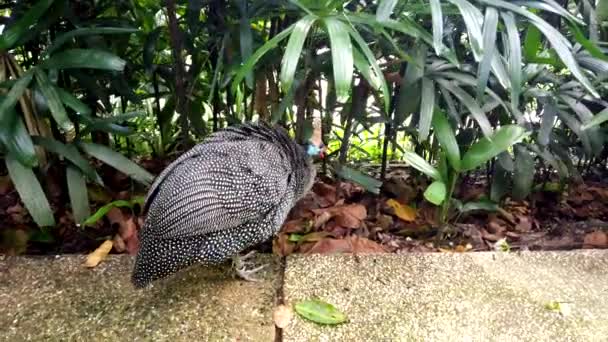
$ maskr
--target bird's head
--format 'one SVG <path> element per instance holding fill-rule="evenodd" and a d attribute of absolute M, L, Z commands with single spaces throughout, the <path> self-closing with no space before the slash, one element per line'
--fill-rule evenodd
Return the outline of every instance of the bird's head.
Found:
<path fill-rule="evenodd" d="M 316 118 L 313 121 L 313 131 L 311 136 L 308 140 L 306 146 L 306 151 L 309 156 L 313 157 L 317 156 L 322 159 L 325 157 L 326 147 L 322 140 L 322 134 L 321 123 L 320 119 Z"/>

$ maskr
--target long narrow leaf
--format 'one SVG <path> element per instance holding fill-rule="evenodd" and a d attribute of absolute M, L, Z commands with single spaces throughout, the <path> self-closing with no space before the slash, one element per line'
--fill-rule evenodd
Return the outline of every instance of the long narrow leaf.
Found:
<path fill-rule="evenodd" d="M 151 184 L 154 178 L 154 176 L 144 169 L 118 152 L 116 152 L 105 146 L 93 143 L 80 142 L 79 145 L 85 152 L 111 166 L 132 178 L 146 185 Z"/>
<path fill-rule="evenodd" d="M 334 81 L 335 83 L 337 99 L 340 102 L 344 102 L 349 97 L 350 93 L 354 66 L 351 40 L 349 34 L 349 27 L 336 17 L 328 17 L 323 19 L 330 40 Z"/>
<path fill-rule="evenodd" d="M 433 39 L 433 44 L 435 51 L 436 55 L 441 55 L 442 51 L 444 47 L 443 42 L 443 16 L 441 7 L 440 0 L 430 0 L 430 6 L 432 17 Z"/>
<path fill-rule="evenodd" d="M 380 2 L 376 12 L 376 19 L 380 22 L 381 22 L 389 18 L 393 11 L 398 1 L 396 0 L 380 0 Z"/>
<path fill-rule="evenodd" d="M 239 43 L 242 62 L 246 60 L 251 56 L 253 47 L 253 40 L 250 20 L 247 15 L 247 12 L 244 5 L 240 5 L 241 13 L 239 28 Z M 250 69 L 250 71 L 246 73 L 245 78 L 247 87 L 251 89 L 253 88 L 253 73 Z M 240 3 L 242 4 L 246 4 L 246 0 L 241 0 Z"/>
<path fill-rule="evenodd" d="M 78 169 L 71 165 L 68 165 L 66 169 L 66 178 L 71 205 L 74 219 L 77 223 L 82 224 L 91 214 L 88 196 L 88 192 L 84 175 Z"/>
<path fill-rule="evenodd" d="M 23 203 L 36 224 L 41 227 L 51 226 L 55 226 L 55 220 L 50 205 L 44 192 L 32 169 L 24 166 L 14 157 L 10 153 L 5 156 L 6 165 L 10 177 Z"/>
<path fill-rule="evenodd" d="M 549 41 L 562 61 L 572 73 L 594 97 L 600 97 L 596 90 L 585 75 L 584 75 L 574 57 L 571 50 L 571 45 L 567 39 L 555 28 L 549 24 L 544 20 L 531 12 L 520 7 L 502 0 L 477 0 L 488 5 L 489 5 L 503 8 L 523 16 L 532 22 L 545 36 Z"/>
<path fill-rule="evenodd" d="M 34 167 L 38 165 L 38 161 L 31 137 L 25 125 L 21 116 L 17 115 L 14 109 L 11 109 L 0 124 L 0 142 L 5 146 L 9 153 L 19 160 L 25 167 Z"/>
<path fill-rule="evenodd" d="M 460 171 L 461 163 L 460 150 L 455 136 L 454 131 L 446 117 L 438 107 L 434 112 L 433 119 L 433 127 L 435 131 L 435 135 L 440 144 L 445 151 L 450 164 L 455 171 Z"/>
<path fill-rule="evenodd" d="M 554 104 L 551 100 L 543 101 L 543 110 L 540 127 L 537 138 L 538 142 L 541 146 L 545 146 L 549 144 L 551 131 L 555 122 L 555 118 L 557 114 L 557 109 Z"/>
<path fill-rule="evenodd" d="M 490 70 L 495 51 L 498 19 L 498 11 L 493 7 L 487 6 L 485 16 L 483 27 L 483 55 L 478 69 L 477 97 L 479 100 L 485 92 L 486 85 L 490 74 Z"/>
<path fill-rule="evenodd" d="M 403 155 L 404 160 L 414 168 L 427 175 L 435 180 L 442 180 L 440 172 L 434 167 L 421 157 L 415 153 L 410 151 L 404 150 Z"/>
<path fill-rule="evenodd" d="M 54 0 L 40 0 L 25 13 L 21 18 L 8 28 L 4 30 L 0 36 L 0 51 L 6 51 L 12 48 L 24 35 L 28 33 L 30 29 L 54 2 Z"/>
<path fill-rule="evenodd" d="M 377 79 L 378 79 L 381 87 L 384 101 L 384 109 L 387 114 L 389 110 L 390 100 L 390 96 L 388 86 L 384 74 L 380 68 L 376 58 L 374 57 L 373 53 L 369 47 L 359 33 L 353 28 L 346 26 L 350 29 L 349 33 L 355 41 L 367 59 L 369 64 L 373 70 Z"/>
<path fill-rule="evenodd" d="M 522 126 L 512 125 L 501 126 L 492 136 L 491 140 L 485 137 L 481 139 L 471 147 L 469 149 L 464 155 L 462 161 L 462 171 L 468 171 L 473 170 L 495 157 L 499 154 L 506 150 L 512 145 L 524 138 L 527 134 Z"/>
<path fill-rule="evenodd" d="M 308 15 L 296 22 L 294 29 L 291 34 L 284 54 L 282 60 L 280 77 L 281 85 L 284 91 L 289 90 L 294 79 L 294 75 L 299 61 L 303 45 L 310 29 L 317 19 L 317 17 L 315 16 Z"/>
<path fill-rule="evenodd" d="M 43 58 L 51 54 L 72 38 L 80 36 L 89 35 L 112 34 L 119 34 L 134 33 L 140 31 L 134 28 L 114 27 L 81 27 L 64 33 L 58 36 L 48 48 L 44 52 L 42 56 Z"/>
<path fill-rule="evenodd" d="M 435 105 L 435 86 L 433 81 L 429 78 L 423 77 L 422 80 L 421 106 L 420 107 L 419 134 L 419 141 L 425 141 L 428 137 L 429 133 Z"/>
<path fill-rule="evenodd" d="M 595 127 L 601 124 L 606 121 L 608 121 L 608 107 L 600 112 L 594 115 L 593 119 L 592 119 L 583 125 L 581 127 L 582 130 L 586 130 L 590 128 Z"/>
<path fill-rule="evenodd" d="M 461 101 L 469 110 L 471 114 L 478 124 L 481 129 L 483 133 L 486 137 L 490 137 L 492 134 L 492 128 L 490 123 L 487 117 L 484 112 L 473 97 L 461 88 L 453 83 L 438 78 L 437 82 L 441 84 L 445 88 L 449 91 Z"/>
<path fill-rule="evenodd" d="M 103 186 L 103 182 L 101 178 L 95 170 L 73 145 L 66 145 L 54 139 L 39 136 L 35 136 L 31 139 L 38 145 L 43 147 L 47 150 L 62 156 L 69 160 L 93 181 Z"/>
<path fill-rule="evenodd" d="M 36 69 L 35 74 L 38 85 L 45 99 L 53 117 L 59 126 L 65 131 L 69 131 L 73 129 L 74 125 L 69 118 L 61 100 L 53 85 L 48 78 L 45 72 L 40 69 Z"/>
<path fill-rule="evenodd" d="M 77 113 L 82 115 L 86 117 L 90 116 L 92 112 L 88 105 L 87 105 L 81 101 L 73 95 L 65 90 L 59 87 L 54 87 L 61 101 L 67 106 L 73 109 Z"/>
<path fill-rule="evenodd" d="M 463 20 L 465 24 L 470 41 L 474 57 L 476 61 L 480 60 L 484 50 L 482 30 L 483 20 L 483 14 L 479 9 L 466 0 L 447 0 L 457 6 L 460 11 Z"/>
<path fill-rule="evenodd" d="M 127 62 L 125 61 L 114 54 L 103 50 L 95 49 L 83 49 L 76 48 L 72 49 L 67 49 L 57 53 L 42 62 L 40 66 L 44 68 L 53 69 L 87 68 L 116 71 L 122 71 Z"/>
<path fill-rule="evenodd" d="M 522 200 L 529 195 L 532 190 L 535 172 L 534 163 L 534 157 L 530 154 L 526 148 L 520 145 L 514 147 L 515 153 L 515 168 L 513 176 L 513 191 L 514 199 L 518 200 Z"/>
<path fill-rule="evenodd" d="M 522 62 L 520 37 L 514 16 L 511 12 L 502 12 L 501 14 L 507 33 L 508 41 L 507 45 L 509 54 L 508 55 L 509 66 L 508 67 L 511 82 L 511 104 L 513 108 L 519 108 L 519 99 L 521 92 L 522 74 L 522 70 L 521 66 Z"/>
<path fill-rule="evenodd" d="M 295 24 L 293 24 L 269 40 L 261 47 L 256 50 L 245 62 L 238 70 L 232 81 L 231 92 L 236 93 L 239 85 L 247 73 L 250 72 L 259 59 L 270 50 L 274 48 L 294 30 Z"/>
<path fill-rule="evenodd" d="M 6 121 L 5 116 L 12 110 L 14 110 L 14 107 L 21 97 L 31 81 L 33 76 L 34 69 L 30 69 L 22 75 L 22 77 L 17 80 L 6 95 L 0 104 L 0 123 Z"/>

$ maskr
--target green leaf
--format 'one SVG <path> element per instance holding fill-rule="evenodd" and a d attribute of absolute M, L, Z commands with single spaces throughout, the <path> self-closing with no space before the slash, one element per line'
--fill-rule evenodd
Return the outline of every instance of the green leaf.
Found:
<path fill-rule="evenodd" d="M 55 90 L 63 103 L 67 106 L 71 108 L 77 113 L 87 117 L 91 115 L 91 110 L 88 105 L 87 105 L 81 101 L 73 95 L 65 90 L 59 87 L 55 87 Z"/>
<path fill-rule="evenodd" d="M 284 97 L 282 98 L 281 102 L 271 116 L 271 123 L 274 124 L 278 122 L 283 116 L 287 108 L 292 108 L 294 98 L 297 87 L 299 86 L 301 82 L 299 79 L 295 79 L 291 84 L 291 85 Z"/>
<path fill-rule="evenodd" d="M 50 226 L 55 226 L 55 220 L 50 205 L 42 188 L 32 169 L 28 168 L 23 165 L 10 153 L 5 156 L 6 165 L 10 177 L 23 203 L 36 224 L 41 227 Z"/>
<path fill-rule="evenodd" d="M 498 11 L 493 7 L 487 6 L 486 10 L 483 28 L 483 45 L 484 49 L 482 59 L 479 66 L 477 75 L 478 79 L 477 84 L 477 98 L 480 99 L 485 92 L 485 90 L 490 73 L 491 63 L 494 57 L 495 52 L 498 17 Z"/>
<path fill-rule="evenodd" d="M 501 208 L 494 202 L 486 199 L 486 200 L 475 201 L 469 202 L 463 205 L 460 211 L 462 213 L 464 213 L 472 211 L 476 211 L 480 210 L 493 212 L 497 211 Z"/>
<path fill-rule="evenodd" d="M 296 24 L 290 36 L 285 52 L 282 59 L 280 79 L 283 91 L 288 91 L 295 77 L 294 77 L 300 57 L 303 45 L 310 29 L 318 18 L 315 16 L 308 15 L 294 23 Z"/>
<path fill-rule="evenodd" d="M 405 150 L 401 152 L 403 152 L 403 157 L 407 163 L 416 169 L 432 178 L 436 180 L 442 180 L 440 172 L 434 167 L 421 157 L 415 153 Z"/>
<path fill-rule="evenodd" d="M 30 69 L 22 75 L 22 77 L 17 80 L 3 99 L 0 105 L 0 123 L 5 122 L 7 116 L 14 107 L 21 97 L 31 81 L 33 76 L 34 69 Z"/>
<path fill-rule="evenodd" d="M 519 108 L 519 99 L 521 92 L 522 74 L 522 70 L 521 66 L 522 62 L 521 49 L 521 43 L 517 25 L 514 16 L 511 12 L 500 12 L 507 32 L 508 42 L 508 59 L 509 63 L 508 68 L 511 82 L 511 104 L 513 108 Z"/>
<path fill-rule="evenodd" d="M 44 52 L 42 56 L 43 58 L 51 54 L 68 41 L 75 37 L 80 36 L 89 35 L 112 34 L 117 34 L 134 33 L 140 31 L 134 28 L 112 27 L 81 27 L 64 33 L 58 36 L 48 48 Z"/>
<path fill-rule="evenodd" d="M 243 9 L 241 15 L 239 29 L 239 42 L 241 57 L 243 62 L 247 60 L 251 56 L 253 47 L 252 48 L 253 42 L 251 26 L 248 16 Z M 251 70 L 245 75 L 246 84 L 251 90 L 253 87 L 253 73 Z"/>
<path fill-rule="evenodd" d="M 525 40 L 524 41 L 524 55 L 527 61 L 529 62 L 533 60 L 537 57 L 537 53 L 541 46 L 541 33 L 539 29 L 535 26 L 533 24 L 529 24 L 527 27 Z"/>
<path fill-rule="evenodd" d="M 79 225 L 90 216 L 90 209 L 86 181 L 84 176 L 80 171 L 80 170 L 69 164 L 66 168 L 66 178 L 68 189 L 74 219 Z"/>
<path fill-rule="evenodd" d="M 580 44 L 594 57 L 604 61 L 608 61 L 608 57 L 602 51 L 595 43 L 585 37 L 584 33 L 579 29 L 577 25 L 570 23 L 568 25 L 573 32 L 576 41 Z"/>
<path fill-rule="evenodd" d="M 605 109 L 598 113 L 594 115 L 594 117 L 589 121 L 581 126 L 581 130 L 586 130 L 597 126 L 608 120 L 608 108 L 605 108 Z"/>
<path fill-rule="evenodd" d="M 515 200 L 522 200 L 529 195 L 533 188 L 533 184 L 535 172 L 534 158 L 525 147 L 518 145 L 514 147 L 515 153 L 515 168 L 513 176 L 513 196 Z"/>
<path fill-rule="evenodd" d="M 43 147 L 48 151 L 55 153 L 64 157 L 70 161 L 76 166 L 91 180 L 102 186 L 104 185 L 101 178 L 96 171 L 80 153 L 75 146 L 71 144 L 69 145 L 64 144 L 57 140 L 50 138 L 39 136 L 33 136 L 32 139 L 36 144 Z"/>
<path fill-rule="evenodd" d="M 483 14 L 479 9 L 466 0 L 447 0 L 457 6 L 461 14 L 463 20 L 465 24 L 475 60 L 479 61 L 483 53 L 484 48 L 483 43 L 482 27 L 483 23 Z"/>
<path fill-rule="evenodd" d="M 27 34 L 30 29 L 54 2 L 53 0 L 40 0 L 26 12 L 21 18 L 12 25 L 4 30 L 0 36 L 0 50 L 5 51 L 10 50 L 20 40 L 23 35 Z"/>
<path fill-rule="evenodd" d="M 562 61 L 571 72 L 593 96 L 599 98 L 600 96 L 585 75 L 584 75 L 571 51 L 571 44 L 558 30 L 539 17 L 528 10 L 524 9 L 517 5 L 500 0 L 477 0 L 491 6 L 500 7 L 518 14 L 525 17 L 529 20 L 543 33 L 554 49 Z"/>
<path fill-rule="evenodd" d="M 545 146 L 549 144 L 550 138 L 550 134 L 553 128 L 553 127 L 557 113 L 557 109 L 552 99 L 545 100 L 541 99 L 540 103 L 543 103 L 543 110 L 540 127 L 538 134 L 537 141 L 541 146 Z"/>
<path fill-rule="evenodd" d="M 54 69 L 84 68 L 117 71 L 122 71 L 127 62 L 125 61 L 114 54 L 103 50 L 95 49 L 83 49 L 75 48 L 73 49 L 67 49 L 57 53 L 50 57 L 40 64 L 41 68 Z"/>
<path fill-rule="evenodd" d="M 440 0 L 430 0 L 430 6 L 432 17 L 433 41 L 433 45 L 436 53 L 439 57 L 445 47 L 443 43 L 443 16 L 441 7 Z"/>
<path fill-rule="evenodd" d="M 332 305 L 323 301 L 316 299 L 306 300 L 295 303 L 294 310 L 301 316 L 307 319 L 320 324 L 328 324 L 333 325 L 343 323 L 347 321 L 347 316 Z"/>
<path fill-rule="evenodd" d="M 474 98 L 460 87 L 453 82 L 448 81 L 441 79 L 437 79 L 437 82 L 441 84 L 444 88 L 451 92 L 454 96 L 460 100 L 463 105 L 470 111 L 470 113 L 477 122 L 484 135 L 488 137 L 492 135 L 492 128 L 488 119 L 485 113 Z"/>
<path fill-rule="evenodd" d="M 36 69 L 35 74 L 38 85 L 45 99 L 53 117 L 61 129 L 65 131 L 70 131 L 74 129 L 74 125 L 69 118 L 61 100 L 55 88 L 48 78 L 45 72 L 40 69 Z"/>
<path fill-rule="evenodd" d="M 384 21 L 390 18 L 390 16 L 392 13 L 398 1 L 396 0 L 380 0 L 376 13 L 376 20 L 380 22 Z"/>
<path fill-rule="evenodd" d="M 295 26 L 295 24 L 293 24 L 269 40 L 261 47 L 256 50 L 237 71 L 235 76 L 234 76 L 231 88 L 231 93 L 236 93 L 239 85 L 247 73 L 249 73 L 260 58 L 270 50 L 274 48 L 284 39 L 291 33 Z"/>
<path fill-rule="evenodd" d="M 445 183 L 436 179 L 425 191 L 424 194 L 424 198 L 435 205 L 439 205 L 445 200 L 447 192 Z"/>
<path fill-rule="evenodd" d="M 507 150 L 511 146 L 516 143 L 527 135 L 525 129 L 517 125 L 507 125 L 500 127 L 488 140 L 488 137 L 483 137 L 468 150 L 464 155 L 462 161 L 462 171 L 469 171 L 477 168 L 486 162 L 490 160 L 502 152 Z"/>
<path fill-rule="evenodd" d="M 18 159 L 20 163 L 27 167 L 34 167 L 38 165 L 38 160 L 31 137 L 21 117 L 11 108 L 8 113 L 0 123 L 0 141 L 13 156 Z"/>
<path fill-rule="evenodd" d="M 428 137 L 434 110 L 435 106 L 435 86 L 433 81 L 429 78 L 423 77 L 422 80 L 421 106 L 420 107 L 419 134 L 419 141 L 425 141 Z"/>
<path fill-rule="evenodd" d="M 117 200 L 107 204 L 98 209 L 95 213 L 86 219 L 82 224 L 84 226 L 89 226 L 93 225 L 98 221 L 104 217 L 112 208 L 117 207 L 127 207 L 132 208 L 135 203 L 143 204 L 143 199 L 144 198 L 140 197 L 130 201 L 122 200 Z"/>
<path fill-rule="evenodd" d="M 500 202 L 500 201 L 508 192 L 510 184 L 511 179 L 511 175 L 509 171 L 502 167 L 502 164 L 499 162 L 494 164 L 491 180 L 490 191 L 490 199 L 496 202 Z"/>
<path fill-rule="evenodd" d="M 377 180 L 362 173 L 358 171 L 343 165 L 339 165 L 341 166 L 335 167 L 337 175 L 342 178 L 356 183 L 360 185 L 365 189 L 370 192 L 376 194 L 380 194 L 380 189 L 382 182 Z"/>
<path fill-rule="evenodd" d="M 455 171 L 460 171 L 461 166 L 460 151 L 458 143 L 455 136 L 454 131 L 446 117 L 438 107 L 434 112 L 433 119 L 433 127 L 435 131 L 435 136 L 445 151 L 450 164 Z"/>
<path fill-rule="evenodd" d="M 151 32 L 146 36 L 143 48 L 143 64 L 147 73 L 150 74 L 152 73 L 154 67 L 153 65 L 157 42 L 163 29 L 166 27 L 162 26 L 159 26 Z"/>
<path fill-rule="evenodd" d="M 144 169 L 118 152 L 116 152 L 105 146 L 93 143 L 80 142 L 79 145 L 85 152 L 111 166 L 137 181 L 146 185 L 150 185 L 155 177 Z"/>
<path fill-rule="evenodd" d="M 353 51 L 354 63 L 355 67 L 359 72 L 368 82 L 375 90 L 379 90 L 382 86 L 381 81 L 379 80 L 371 66 L 366 59 L 359 50 L 358 48 L 354 48 Z"/>
<path fill-rule="evenodd" d="M 328 17 L 323 19 L 330 40 L 334 81 L 336 89 L 337 100 L 340 102 L 346 101 L 350 94 L 353 72 L 353 61 L 352 44 L 350 39 L 348 26 L 335 17 Z"/>
<path fill-rule="evenodd" d="M 350 34 L 357 44 L 367 59 L 369 64 L 372 68 L 375 74 L 376 79 L 378 79 L 381 87 L 384 101 L 384 107 L 385 113 L 388 113 L 390 108 L 390 96 L 388 86 L 384 74 L 380 68 L 376 58 L 371 50 L 367 44 L 361 36 L 355 29 L 348 26 L 344 26 L 349 29 Z M 353 59 L 355 54 L 356 49 L 353 49 Z M 374 84 L 372 81 L 370 84 Z"/>

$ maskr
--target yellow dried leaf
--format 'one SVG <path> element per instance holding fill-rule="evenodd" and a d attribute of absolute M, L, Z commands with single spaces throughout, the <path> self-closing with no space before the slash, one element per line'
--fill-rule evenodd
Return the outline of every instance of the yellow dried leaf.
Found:
<path fill-rule="evenodd" d="M 96 267 L 108 254 L 111 250 L 113 246 L 113 240 L 106 240 L 94 251 L 88 255 L 84 265 L 87 267 Z"/>
<path fill-rule="evenodd" d="M 385 203 L 394 209 L 395 213 L 396 216 L 405 221 L 414 221 L 416 217 L 416 210 L 413 208 L 407 205 L 402 204 L 394 199 L 390 199 Z"/>

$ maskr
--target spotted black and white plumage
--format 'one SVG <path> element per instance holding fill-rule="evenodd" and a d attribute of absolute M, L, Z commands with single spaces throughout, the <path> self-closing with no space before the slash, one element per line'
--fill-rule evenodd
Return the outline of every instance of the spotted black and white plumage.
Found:
<path fill-rule="evenodd" d="M 143 208 L 147 218 L 139 234 L 140 246 L 132 275 L 132 282 L 137 287 L 143 287 L 155 280 L 163 278 L 195 263 L 210 265 L 220 263 L 234 256 L 245 249 L 268 239 L 277 233 L 291 208 L 311 187 L 316 173 L 311 158 L 303 147 L 295 143 L 282 128 L 273 128 L 263 123 L 249 123 L 228 128 L 214 133 L 169 165 L 157 178 L 150 189 Z"/>

